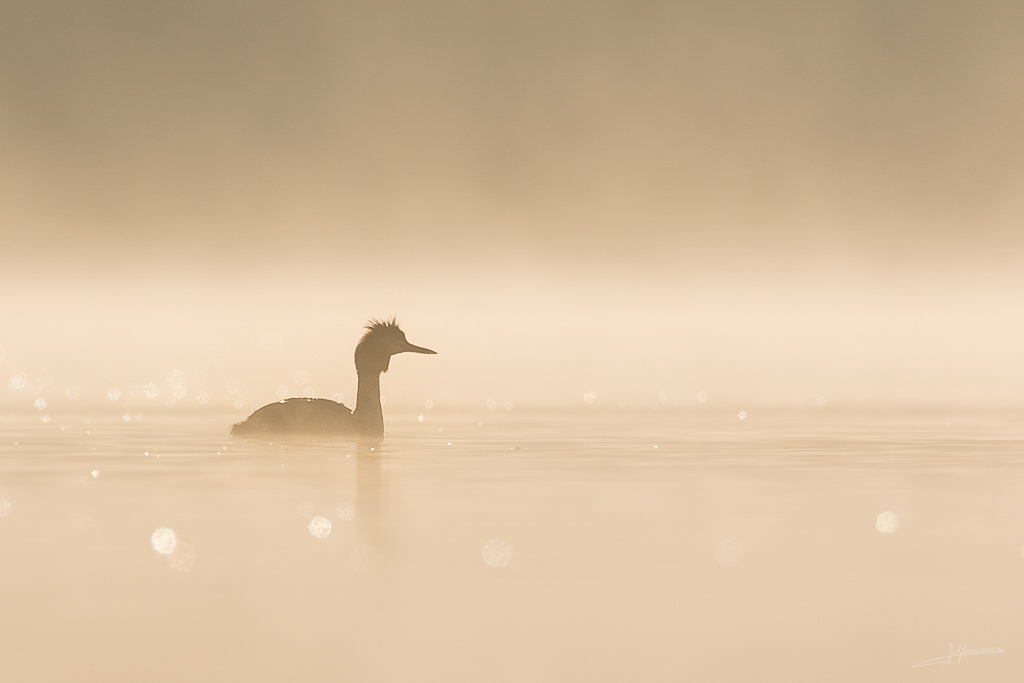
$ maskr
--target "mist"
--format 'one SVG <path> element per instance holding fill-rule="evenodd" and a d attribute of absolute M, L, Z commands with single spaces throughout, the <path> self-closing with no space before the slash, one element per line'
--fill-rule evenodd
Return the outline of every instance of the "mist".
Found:
<path fill-rule="evenodd" d="M 1016 3 L 486 3 L 5 3 L 0 10 L 0 249 L 0 373 L 7 381 L 3 404 L 31 409 L 36 399 L 109 405 L 108 390 L 135 391 L 134 407 L 166 407 L 175 370 L 187 378 L 188 392 L 176 406 L 234 406 L 241 412 L 286 390 L 355 399 L 352 351 L 367 318 L 396 315 L 412 342 L 438 350 L 436 358 L 397 358 L 383 383 L 388 406 L 513 404 L 516 410 L 557 406 L 635 408 L 707 405 L 941 403 L 1018 405 L 1024 399 L 1020 268 L 1024 165 L 1019 115 L 1024 99 L 1024 10 Z M 138 392 L 151 382 L 161 391 L 151 399 Z"/>

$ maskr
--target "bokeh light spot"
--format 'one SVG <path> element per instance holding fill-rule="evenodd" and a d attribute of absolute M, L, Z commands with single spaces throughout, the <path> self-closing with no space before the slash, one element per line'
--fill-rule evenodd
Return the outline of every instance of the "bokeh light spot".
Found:
<path fill-rule="evenodd" d="M 504 539 L 491 539 L 484 544 L 481 550 L 483 562 L 493 568 L 506 567 L 509 563 L 512 556 L 512 546 Z"/>
<path fill-rule="evenodd" d="M 876 527 L 879 532 L 886 533 L 892 533 L 896 531 L 899 524 L 899 520 L 897 515 L 889 510 L 878 514 L 876 521 Z"/>
<path fill-rule="evenodd" d="M 175 532 L 171 529 L 162 527 L 153 532 L 151 539 L 151 547 L 158 553 L 166 555 L 173 552 L 177 544 L 177 540 Z"/>
<path fill-rule="evenodd" d="M 310 521 L 308 528 L 310 532 L 314 537 L 322 539 L 327 538 L 330 534 L 332 526 L 330 520 L 327 519 L 321 516 L 316 516 Z"/>

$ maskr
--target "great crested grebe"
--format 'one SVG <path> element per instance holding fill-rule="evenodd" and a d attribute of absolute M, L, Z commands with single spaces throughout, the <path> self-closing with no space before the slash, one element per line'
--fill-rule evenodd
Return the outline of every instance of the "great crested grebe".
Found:
<path fill-rule="evenodd" d="M 371 319 L 366 325 L 366 332 L 355 349 L 355 360 L 358 382 L 356 406 L 354 411 L 335 401 L 316 398 L 292 398 L 269 404 L 258 409 L 245 420 L 232 426 L 230 434 L 237 437 L 259 438 L 270 437 L 351 437 L 355 440 L 380 442 L 384 435 L 384 424 L 380 396 L 380 374 L 388 370 L 391 356 L 404 352 L 436 355 L 435 351 L 409 343 L 393 317 L 385 321 Z"/>

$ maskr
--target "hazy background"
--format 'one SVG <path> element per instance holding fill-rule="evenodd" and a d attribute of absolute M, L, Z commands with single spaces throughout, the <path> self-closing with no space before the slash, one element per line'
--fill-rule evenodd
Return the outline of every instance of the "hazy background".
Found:
<path fill-rule="evenodd" d="M 697 405 L 701 390 L 709 404 L 739 408 L 767 404 L 1024 404 L 1024 282 L 1019 269 L 1024 248 L 1024 5 L 1016 2 L 683 3 L 633 2 L 19 2 L 2 0 L 0 8 L 0 310 L 0 403 L 28 409 L 42 396 L 50 410 L 78 404 L 212 406 L 258 404 L 275 398 L 278 389 L 355 398 L 352 351 L 366 317 L 396 314 L 412 342 L 437 349 L 438 357 L 397 357 L 382 389 L 389 403 L 418 411 L 427 399 L 443 405 L 585 406 L 583 395 L 597 394 L 591 407 Z M 113 404 L 105 396 L 112 386 L 124 394 Z"/>

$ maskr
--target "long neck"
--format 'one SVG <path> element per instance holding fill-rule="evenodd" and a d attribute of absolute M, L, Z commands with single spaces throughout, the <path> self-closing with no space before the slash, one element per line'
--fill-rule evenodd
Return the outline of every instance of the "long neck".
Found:
<path fill-rule="evenodd" d="M 374 437 L 384 437 L 384 427 L 383 414 L 380 399 L 380 371 L 361 369 L 357 366 L 358 385 L 356 406 L 354 413 L 360 434 Z"/>

